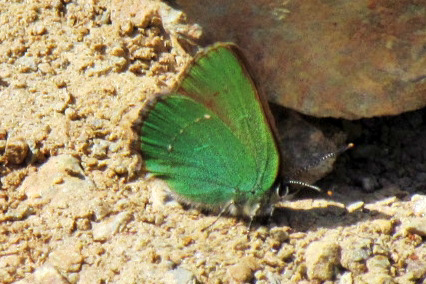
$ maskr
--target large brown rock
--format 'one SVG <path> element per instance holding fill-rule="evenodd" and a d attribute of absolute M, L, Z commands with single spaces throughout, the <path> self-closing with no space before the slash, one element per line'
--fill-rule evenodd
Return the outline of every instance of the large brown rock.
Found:
<path fill-rule="evenodd" d="M 426 16 L 426 2 L 421 0 L 322 1 L 318 0 L 296 1 L 262 0 L 220 0 L 210 1 L 176 0 L 177 7 L 187 14 L 188 20 L 201 25 L 205 33 L 205 38 L 208 42 L 219 41 L 234 41 L 243 48 L 261 86 L 266 92 L 270 100 L 309 115 L 353 119 L 385 115 L 394 115 L 426 106 Z"/>

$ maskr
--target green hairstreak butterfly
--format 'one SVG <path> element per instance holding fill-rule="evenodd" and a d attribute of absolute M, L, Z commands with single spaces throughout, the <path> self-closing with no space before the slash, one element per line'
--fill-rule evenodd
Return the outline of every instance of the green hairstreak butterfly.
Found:
<path fill-rule="evenodd" d="M 219 43 L 208 48 L 196 55 L 193 61 L 182 74 L 174 91 L 158 97 L 155 103 L 145 116 L 141 129 L 141 148 L 146 170 L 165 181 L 180 201 L 220 212 L 227 211 L 232 214 L 253 217 L 257 215 L 271 214 L 275 203 L 280 199 L 280 183 L 277 179 L 280 173 L 280 156 L 276 142 L 275 127 L 267 102 L 260 95 L 248 71 L 238 48 L 230 43 Z"/>

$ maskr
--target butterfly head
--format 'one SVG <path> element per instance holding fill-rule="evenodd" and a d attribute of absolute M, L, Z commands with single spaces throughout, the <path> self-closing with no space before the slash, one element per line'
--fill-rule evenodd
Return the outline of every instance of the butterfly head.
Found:
<path fill-rule="evenodd" d="M 246 216 L 252 219 L 259 216 L 272 216 L 275 206 L 275 204 L 281 200 L 283 192 L 282 189 L 282 185 L 279 183 L 275 183 L 269 191 L 261 193 L 259 192 L 254 192 L 249 198 L 245 198 L 242 202 L 233 202 L 237 211 L 230 213 L 237 213 L 234 215 L 239 215 Z"/>

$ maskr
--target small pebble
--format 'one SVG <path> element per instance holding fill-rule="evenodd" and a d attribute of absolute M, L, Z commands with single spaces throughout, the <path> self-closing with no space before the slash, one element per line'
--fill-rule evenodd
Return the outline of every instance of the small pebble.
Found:
<path fill-rule="evenodd" d="M 112 212 L 111 205 L 110 207 L 109 203 L 98 203 L 100 204 L 96 204 L 93 209 L 95 220 L 95 221 L 99 221 L 98 222 L 103 219 L 107 216 Z"/>
<path fill-rule="evenodd" d="M 103 140 L 99 140 L 92 146 L 91 151 L 92 154 L 95 158 L 100 159 L 106 158 L 107 154 L 108 146 L 108 142 Z"/>
<path fill-rule="evenodd" d="M 86 164 L 88 167 L 93 167 L 97 165 L 98 163 L 98 159 L 92 157 L 89 157 L 88 159 L 87 157 Z"/>
<path fill-rule="evenodd" d="M 322 281 L 333 280 L 336 269 L 339 264 L 339 253 L 340 249 L 339 245 L 333 242 L 318 241 L 310 244 L 307 248 L 305 254 L 307 273 L 308 277 L 312 280 L 314 279 Z"/>
<path fill-rule="evenodd" d="M 114 56 L 120 57 L 125 56 L 125 50 L 120 46 L 115 46 L 110 49 L 110 54 Z"/>
<path fill-rule="evenodd" d="M 35 214 L 35 212 L 34 208 L 23 204 L 22 206 L 18 206 L 18 208 L 14 209 L 10 209 L 5 213 L 7 214 L 0 215 L 0 222 L 5 221 L 20 221 L 25 219 L 29 216 Z"/>
<path fill-rule="evenodd" d="M 422 252 L 415 254 L 405 260 L 405 269 L 407 274 L 405 275 L 410 275 L 411 280 L 420 279 L 418 280 L 425 279 L 426 279 L 426 268 L 424 254 L 422 255 L 418 255 Z M 403 282 L 398 282 L 401 283 L 405 283 Z"/>
<path fill-rule="evenodd" d="M 22 73 L 29 73 L 37 71 L 37 65 L 35 62 L 34 58 L 30 57 L 21 57 L 18 62 L 19 70 Z"/>
<path fill-rule="evenodd" d="M 374 203 L 375 205 L 386 206 L 390 205 L 398 201 L 397 197 L 393 196 L 388 198 L 387 198 L 383 200 L 377 201 L 379 202 Z"/>
<path fill-rule="evenodd" d="M 118 165 L 114 167 L 114 169 L 115 173 L 119 175 L 123 175 L 127 173 L 127 168 L 125 166 L 121 165 Z"/>
<path fill-rule="evenodd" d="M 43 266 L 37 268 L 28 278 L 29 282 L 25 282 L 26 278 L 23 283 L 52 283 L 65 284 L 69 283 L 52 265 L 48 264 L 44 264 Z"/>
<path fill-rule="evenodd" d="M 32 31 L 32 34 L 37 35 L 41 35 L 45 34 L 47 30 L 45 26 L 40 24 L 39 24 L 35 26 Z"/>
<path fill-rule="evenodd" d="M 389 235 L 392 233 L 394 225 L 394 222 L 391 220 L 381 220 L 380 219 L 372 221 L 369 227 L 371 231 L 383 234 Z"/>
<path fill-rule="evenodd" d="M 388 258 L 386 256 L 382 255 L 377 255 L 370 258 L 368 259 L 366 263 L 367 268 L 369 272 L 375 272 L 388 273 L 389 271 L 390 266 L 390 262 Z"/>
<path fill-rule="evenodd" d="M 296 233 L 292 233 L 290 236 L 290 239 L 302 239 L 306 237 L 306 233 L 300 232 L 294 232 Z"/>
<path fill-rule="evenodd" d="M 272 228 L 270 231 L 270 237 L 276 241 L 280 243 L 284 243 L 285 241 L 289 240 L 289 234 L 281 228 Z"/>
<path fill-rule="evenodd" d="M 120 26 L 121 31 L 126 35 L 130 35 L 133 31 L 134 30 L 134 26 L 132 22 L 130 21 L 128 21 L 126 22 Z"/>
<path fill-rule="evenodd" d="M 346 206 L 347 211 L 350 213 L 352 213 L 362 208 L 363 208 L 363 207 L 365 203 L 362 201 L 357 201 L 359 202 L 355 202 Z"/>
<path fill-rule="evenodd" d="M 426 217 L 416 217 L 412 218 L 409 218 L 402 221 L 402 227 L 403 232 L 416 234 L 420 236 L 425 237 L 426 235 Z"/>
<path fill-rule="evenodd" d="M 341 277 L 339 281 L 338 280 L 338 284 L 353 284 L 353 276 L 351 272 L 345 272 Z"/>
<path fill-rule="evenodd" d="M 354 283 L 382 283 L 391 284 L 396 283 L 393 279 L 393 277 L 387 274 L 383 273 L 378 273 L 370 272 L 357 276 L 355 279 Z"/>
<path fill-rule="evenodd" d="M 54 81 L 55 85 L 59 88 L 63 88 L 67 86 L 67 82 L 66 81 L 62 79 L 56 79 L 58 78 L 54 79 Z"/>
<path fill-rule="evenodd" d="M 7 162 L 18 165 L 24 162 L 25 158 L 26 158 L 29 151 L 29 147 L 25 140 L 22 138 L 13 138 L 8 140 L 7 141 L 7 142 L 4 156 Z"/>
<path fill-rule="evenodd" d="M 365 262 L 370 256 L 372 253 L 372 247 L 373 245 L 371 240 L 366 238 L 357 238 L 347 238 L 340 244 L 342 249 L 341 252 L 341 258 L 340 262 L 343 267 L 354 273 L 362 273 L 366 270 Z"/>
<path fill-rule="evenodd" d="M 51 64 L 45 63 L 42 63 L 38 64 L 38 70 L 43 74 L 55 74 L 55 73 L 54 69 L 49 65 Z"/>
<path fill-rule="evenodd" d="M 265 240 L 267 237 L 269 232 L 267 227 L 263 226 L 258 227 L 254 233 L 255 238 L 262 239 L 260 240 Z"/>
<path fill-rule="evenodd" d="M 7 131 L 4 129 L 0 128 L 0 140 L 6 140 L 7 136 Z"/>
<path fill-rule="evenodd" d="M 61 272 L 76 272 L 80 270 L 84 260 L 81 254 L 76 250 L 71 247 L 63 247 L 56 250 L 49 254 L 48 262 L 51 264 Z"/>
<path fill-rule="evenodd" d="M 284 261 L 288 259 L 293 256 L 293 255 L 295 251 L 294 247 L 290 245 L 285 245 L 287 244 L 283 245 L 277 254 L 277 257 Z"/>
<path fill-rule="evenodd" d="M 86 231 L 91 229 L 91 221 L 86 218 L 78 218 L 76 221 L 77 229 L 82 231 Z"/>
<path fill-rule="evenodd" d="M 234 281 L 237 283 L 244 283 L 249 282 L 253 279 L 254 275 L 254 271 L 258 269 L 258 264 L 255 258 L 251 256 L 249 256 L 241 259 L 235 264 L 229 267 L 227 271 L 227 276 L 228 276 L 230 280 Z"/>
<path fill-rule="evenodd" d="M 194 274 L 190 271 L 186 269 L 179 267 L 175 269 L 168 272 L 165 278 L 165 283 L 178 284 L 194 284 L 198 283 Z"/>
<path fill-rule="evenodd" d="M 121 212 L 119 214 L 97 224 L 93 224 L 93 239 L 96 241 L 103 241 L 107 239 L 111 236 L 120 231 L 129 223 L 132 218 L 133 217 L 131 213 L 127 212 Z"/>
<path fill-rule="evenodd" d="M 411 199 L 414 203 L 413 209 L 416 216 L 422 217 L 426 217 L 426 197 L 425 195 L 421 195 L 418 194 L 414 195 L 413 196 Z"/>
<path fill-rule="evenodd" d="M 66 109 L 65 110 L 65 115 L 68 119 L 72 120 L 76 120 L 78 117 L 77 112 L 72 108 L 68 108 Z"/>

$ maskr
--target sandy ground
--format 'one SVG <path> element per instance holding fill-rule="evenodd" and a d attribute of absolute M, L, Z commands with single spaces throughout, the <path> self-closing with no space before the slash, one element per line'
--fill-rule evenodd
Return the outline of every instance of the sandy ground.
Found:
<path fill-rule="evenodd" d="M 265 225 L 257 223 L 247 235 L 247 222 L 233 218 L 222 217 L 207 231 L 200 230 L 216 220 L 216 216 L 202 213 L 169 200 L 163 190 L 166 186 L 159 180 L 147 180 L 142 169 L 142 158 L 134 146 L 135 133 L 132 128 L 150 95 L 165 90 L 190 59 L 173 35 L 173 29 L 165 25 L 164 15 L 147 12 L 138 25 L 123 21 L 113 21 L 110 1 L 68 3 L 32 1 L 27 3 L 12 2 L 0 4 L 0 155 L 1 192 L 0 198 L 0 283 L 130 283 L 322 283 L 426 283 L 426 198 L 425 194 L 426 144 L 425 114 L 422 110 L 399 117 L 352 122 L 313 119 L 312 123 L 342 128 L 359 145 L 358 150 L 341 157 L 333 174 L 322 181 L 321 185 L 334 190 L 334 196 L 313 195 L 303 196 L 299 200 L 280 204 L 271 222 Z"/>

